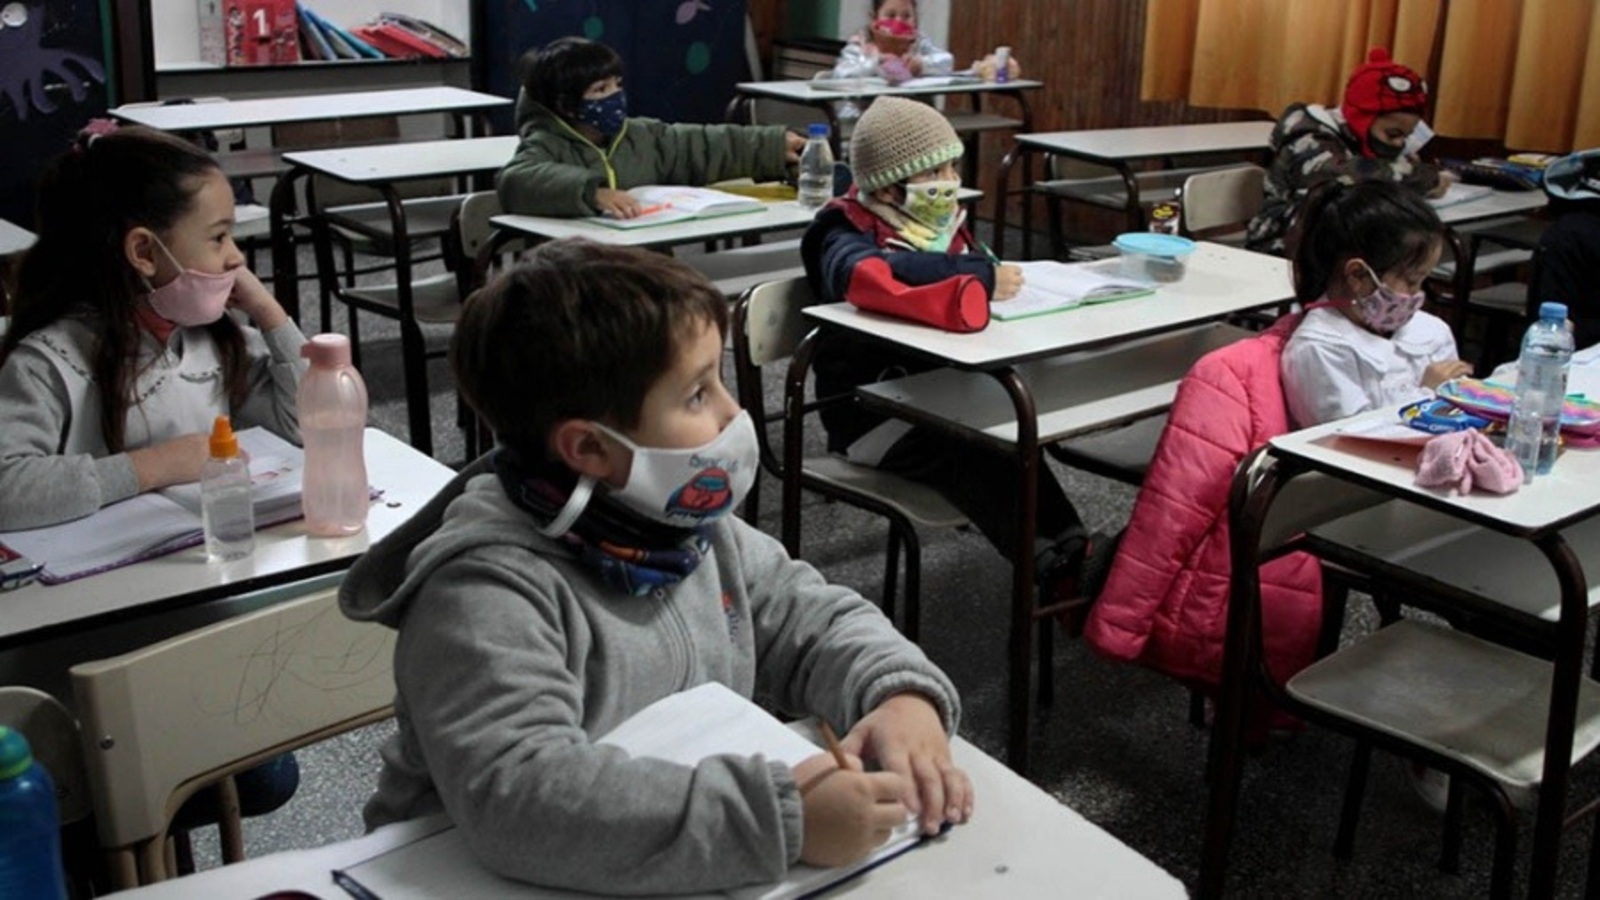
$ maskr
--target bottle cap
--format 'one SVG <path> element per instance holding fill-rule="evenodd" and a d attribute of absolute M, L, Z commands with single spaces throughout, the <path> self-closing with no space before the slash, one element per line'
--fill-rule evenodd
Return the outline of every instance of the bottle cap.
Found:
<path fill-rule="evenodd" d="M 828 125 L 823 123 L 813 123 L 808 126 L 808 137 L 813 138 L 828 138 L 830 131 Z"/>
<path fill-rule="evenodd" d="M 32 764 L 33 758 L 29 744 L 22 733 L 6 726 L 0 726 L 0 780 L 13 778 L 27 770 Z"/>
<path fill-rule="evenodd" d="M 229 416 L 216 416 L 209 444 L 211 458 L 227 458 L 237 456 L 239 452 L 237 439 L 231 427 Z"/>
<path fill-rule="evenodd" d="M 1546 320 L 1566 321 L 1568 315 L 1568 309 L 1566 304 L 1558 302 L 1547 302 L 1541 303 L 1539 310 L 1539 319 Z"/>
<path fill-rule="evenodd" d="M 345 335 L 334 333 L 325 333 L 313 336 L 302 346 L 300 355 L 304 358 L 310 360 L 312 366 L 322 368 L 346 366 L 351 364 L 351 348 L 349 338 Z"/>

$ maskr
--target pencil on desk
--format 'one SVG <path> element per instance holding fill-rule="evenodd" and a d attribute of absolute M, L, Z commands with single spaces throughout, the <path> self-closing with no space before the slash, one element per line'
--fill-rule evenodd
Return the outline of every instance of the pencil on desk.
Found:
<path fill-rule="evenodd" d="M 827 749 L 833 757 L 840 769 L 849 769 L 845 753 L 835 733 L 827 721 L 819 719 L 820 730 Z"/>

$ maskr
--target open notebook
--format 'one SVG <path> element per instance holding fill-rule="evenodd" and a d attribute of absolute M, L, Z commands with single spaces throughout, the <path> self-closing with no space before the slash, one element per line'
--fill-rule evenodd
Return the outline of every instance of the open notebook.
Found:
<path fill-rule="evenodd" d="M 1427 202 L 1436 209 L 1447 207 L 1476 200 L 1488 196 L 1493 193 L 1493 188 L 1487 185 L 1452 182 L 1446 189 L 1445 193 L 1437 197 L 1430 197 Z"/>
<path fill-rule="evenodd" d="M 1016 263 L 1023 271 L 1024 285 L 1018 295 L 1009 300 L 991 303 L 991 317 L 1004 321 L 1040 315 L 1075 308 L 1082 305 L 1132 298 L 1151 294 L 1155 288 L 1153 284 L 1123 277 L 1117 272 L 1121 262 L 1116 259 L 1082 263 L 1063 263 L 1051 261 L 1040 261 Z"/>
<path fill-rule="evenodd" d="M 623 748 L 632 755 L 658 758 L 691 765 L 703 758 L 720 753 L 763 754 L 769 759 L 794 764 L 823 750 L 751 702 L 721 684 L 711 683 L 665 698 L 639 712 L 598 741 Z M 504 880 L 475 861 L 458 829 L 451 827 L 344 870 L 375 896 L 433 896 L 464 900 L 545 900 L 549 898 L 581 898 L 593 896 Z M 922 838 L 910 821 L 864 861 L 842 869 L 822 869 L 803 865 L 792 868 L 786 878 L 774 884 L 751 886 L 709 896 L 751 900 L 786 900 L 811 896 L 919 845 Z"/>
<path fill-rule="evenodd" d="M 44 565 L 38 579 L 45 584 L 62 583 L 194 546 L 203 542 L 199 483 L 189 483 L 139 495 L 105 507 L 90 516 L 49 527 L 0 534 L 0 543 Z M 236 432 L 240 447 L 249 457 L 257 529 L 301 517 L 301 483 L 304 465 L 303 450 L 258 426 Z"/>
<path fill-rule="evenodd" d="M 640 216 L 629 219 L 621 219 L 609 216 L 587 217 L 587 221 L 618 229 L 635 229 L 681 221 L 760 212 L 766 207 L 760 200 L 729 192 L 703 187 L 650 185 L 631 188 L 627 192 L 639 201 L 643 210 Z"/>

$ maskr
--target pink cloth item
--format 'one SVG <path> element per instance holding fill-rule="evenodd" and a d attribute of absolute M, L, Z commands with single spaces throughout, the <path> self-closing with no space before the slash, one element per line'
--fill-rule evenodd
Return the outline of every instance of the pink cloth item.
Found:
<path fill-rule="evenodd" d="M 1476 487 L 1492 494 L 1508 494 L 1517 490 L 1525 477 L 1521 467 L 1510 454 L 1498 447 L 1478 430 L 1466 430 L 1434 437 L 1425 444 L 1418 460 L 1417 485 L 1427 487 L 1450 487 L 1455 493 L 1468 494 Z"/>

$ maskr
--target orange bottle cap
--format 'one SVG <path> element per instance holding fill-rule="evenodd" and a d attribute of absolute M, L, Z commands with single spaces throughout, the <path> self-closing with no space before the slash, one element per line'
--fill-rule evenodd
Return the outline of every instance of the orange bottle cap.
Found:
<path fill-rule="evenodd" d="M 215 418 L 214 424 L 209 443 L 210 455 L 215 458 L 227 458 L 239 455 L 238 441 L 231 427 L 229 416 L 222 415 Z"/>

